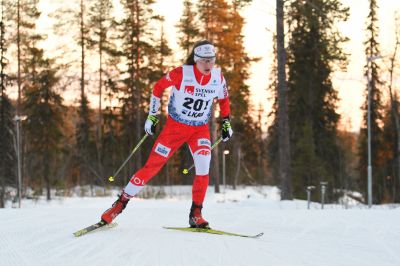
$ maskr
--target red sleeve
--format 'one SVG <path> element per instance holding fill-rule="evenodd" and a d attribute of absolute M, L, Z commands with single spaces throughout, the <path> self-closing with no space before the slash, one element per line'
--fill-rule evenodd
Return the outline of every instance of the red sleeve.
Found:
<path fill-rule="evenodd" d="M 220 108 L 220 117 L 223 118 L 230 116 L 230 102 L 228 96 L 227 98 L 221 99 L 218 100 Z"/>
<path fill-rule="evenodd" d="M 165 75 L 164 77 L 157 81 L 154 87 L 153 91 L 153 95 L 159 98 L 161 97 L 165 89 L 166 89 L 171 86 L 175 86 L 178 90 L 179 89 L 182 81 L 182 75 L 183 75 L 182 71 L 182 67 L 177 67 Z"/>
<path fill-rule="evenodd" d="M 226 82 L 222 72 L 221 73 L 221 84 L 222 82 L 224 87 L 223 90 L 223 96 L 221 95 L 218 100 L 218 101 L 220 108 L 220 116 L 221 118 L 225 118 L 230 116 L 230 103 L 228 95 L 228 90 Z"/>

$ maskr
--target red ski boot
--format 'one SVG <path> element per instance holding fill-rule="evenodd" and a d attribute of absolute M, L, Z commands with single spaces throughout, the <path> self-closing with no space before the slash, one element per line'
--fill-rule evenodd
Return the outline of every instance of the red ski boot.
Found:
<path fill-rule="evenodd" d="M 112 207 L 107 210 L 102 214 L 101 219 L 107 223 L 108 224 L 112 222 L 125 208 L 131 197 L 127 194 L 124 191 L 119 197 L 112 205 Z"/>
<path fill-rule="evenodd" d="M 189 221 L 190 227 L 195 228 L 209 228 L 209 223 L 203 218 L 201 213 L 202 207 L 202 205 L 196 205 L 193 201 L 192 204 L 189 216 Z"/>

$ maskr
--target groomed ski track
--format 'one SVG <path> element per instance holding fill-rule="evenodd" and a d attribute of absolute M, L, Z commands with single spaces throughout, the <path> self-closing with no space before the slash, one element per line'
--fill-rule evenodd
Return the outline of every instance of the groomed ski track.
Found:
<path fill-rule="evenodd" d="M 264 236 L 257 239 L 253 239 L 165 230 L 162 226 L 186 226 L 190 199 L 174 198 L 155 200 L 145 200 L 135 199 L 117 219 L 118 227 L 75 238 L 73 232 L 98 221 L 100 215 L 113 201 L 115 197 L 99 198 L 66 198 L 36 205 L 23 202 L 27 208 L 19 209 L 0 209 L 0 265 L 14 266 L 29 265 L 133 265 L 137 266 L 222 265 L 276 266 L 303 265 L 369 265 L 373 266 L 400 265 L 400 208 L 379 207 L 369 210 L 362 207 L 354 207 L 347 210 L 338 205 L 328 205 L 325 210 L 320 210 L 318 204 L 314 204 L 311 210 L 306 210 L 306 201 L 285 202 L 253 196 L 237 198 L 227 195 L 224 202 L 210 191 L 211 195 L 205 203 L 204 214 L 213 228 L 237 233 L 250 234 L 264 232 Z"/>

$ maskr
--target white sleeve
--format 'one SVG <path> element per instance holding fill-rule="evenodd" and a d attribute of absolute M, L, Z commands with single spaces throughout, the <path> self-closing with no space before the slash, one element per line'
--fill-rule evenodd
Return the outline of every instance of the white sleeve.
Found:
<path fill-rule="evenodd" d="M 220 89 L 218 93 L 218 98 L 219 100 L 224 99 L 228 97 L 228 91 L 226 81 L 224 77 L 223 76 Z"/>
<path fill-rule="evenodd" d="M 149 115 L 157 115 L 158 113 L 159 107 L 160 109 L 161 102 L 160 98 L 157 97 L 152 94 L 150 101 Z"/>

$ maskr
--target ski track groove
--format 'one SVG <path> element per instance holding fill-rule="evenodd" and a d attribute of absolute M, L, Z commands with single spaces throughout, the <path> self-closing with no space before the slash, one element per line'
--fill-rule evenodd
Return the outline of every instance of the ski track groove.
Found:
<path fill-rule="evenodd" d="M 12 241 L 6 241 L 6 247 L 15 259 L 16 258 L 22 261 L 17 264 L 22 265 L 31 265 L 25 258 L 32 256 L 35 260 L 39 258 L 44 253 L 49 249 L 42 250 L 37 248 L 37 244 L 46 243 L 41 236 L 46 235 L 49 228 L 39 227 L 32 225 L 34 224 L 26 223 L 23 229 L 14 226 L 14 224 L 19 224 L 15 222 L 11 224 L 11 228 L 7 231 L 7 235 L 1 238 L 4 239 L 12 239 Z M 19 217 L 15 219 L 16 221 L 23 220 L 19 218 Z M 24 230 L 30 233 L 26 235 Z M 32 215 L 35 217 L 36 215 Z"/>
<path fill-rule="evenodd" d="M 0 225 L 5 229 L 0 232 L 0 266 L 19 266 L 30 265 L 38 266 L 107 265 L 163 266 L 210 265 L 235 266 L 249 265 L 254 266 L 277 265 L 324 265 L 347 266 L 351 265 L 392 266 L 400 265 L 399 248 L 400 229 L 398 225 L 399 210 L 370 211 L 362 210 L 299 210 L 300 203 L 293 204 L 292 209 L 286 209 L 289 203 L 281 202 L 276 203 L 266 202 L 266 208 L 263 202 L 216 203 L 208 203 L 205 212 L 205 218 L 209 220 L 212 228 L 246 234 L 265 233 L 261 238 L 256 239 L 183 232 L 173 232 L 162 228 L 162 226 L 187 226 L 188 205 L 186 201 L 170 202 L 151 200 L 133 202 L 117 220 L 118 227 L 76 238 L 71 233 L 97 221 L 102 210 L 112 203 L 100 207 L 90 201 L 90 207 L 71 208 L 60 206 L 53 208 L 41 208 L 14 210 L 0 210 Z"/>
<path fill-rule="evenodd" d="M 400 259 L 398 255 L 398 250 L 397 252 L 391 247 L 387 244 L 384 238 L 385 237 L 381 235 L 385 234 L 390 228 L 390 226 L 388 230 L 388 228 L 382 227 L 380 231 L 376 232 L 373 229 L 371 233 L 376 235 L 375 236 L 374 239 L 377 244 L 383 248 L 383 251 L 387 253 L 396 263 L 396 265 L 400 265 Z"/>
<path fill-rule="evenodd" d="M 129 265 L 156 265 L 153 259 L 154 257 L 154 251 L 153 249 L 155 245 L 152 242 L 152 232 L 148 228 L 137 230 L 140 228 L 131 227 L 124 225 L 124 234 L 129 235 L 129 242 L 133 243 L 131 251 L 124 253 L 127 257 L 129 262 L 133 262 Z M 118 246 L 117 242 L 114 246 Z"/>
<path fill-rule="evenodd" d="M 55 222 L 51 222 L 52 226 L 46 226 L 39 228 L 32 229 L 32 233 L 29 238 L 28 242 L 32 244 L 32 248 L 28 248 L 24 250 L 24 254 L 25 254 L 29 257 L 33 258 L 42 265 L 51 265 L 55 262 L 52 262 L 52 258 L 56 256 L 56 262 L 59 257 L 58 249 L 61 246 L 65 245 L 65 235 L 66 237 L 65 228 L 62 223 Z"/>
<path fill-rule="evenodd" d="M 357 235 L 362 232 L 365 232 L 365 235 L 369 235 L 372 241 L 377 245 L 376 248 L 383 249 L 381 250 L 389 255 L 396 263 L 394 264 L 383 264 L 383 261 L 381 260 L 382 265 L 400 265 L 400 259 L 395 250 L 387 244 L 385 238 L 384 240 L 386 234 L 393 235 L 393 233 L 387 233 L 394 227 L 392 226 L 387 227 L 381 226 L 377 228 L 375 226 L 369 226 L 368 221 L 369 217 L 361 217 L 363 220 L 367 218 L 367 221 L 361 221 L 360 223 L 361 225 L 356 227 L 353 225 L 348 225 L 346 217 L 342 217 L 341 221 L 342 220 L 346 225 L 342 235 L 343 237 L 347 237 L 351 234 L 354 234 L 354 231 L 350 230 L 352 229 L 356 231 Z M 366 248 L 365 243 L 357 243 L 353 245 L 356 248 Z M 388 258 L 380 253 L 378 254 L 387 262 Z"/>
<path fill-rule="evenodd" d="M 13 246 L 14 241 L 9 241 L 9 238 L 14 239 L 14 238 L 10 236 L 10 237 L 3 233 L 1 234 L 0 235 L 0 265 L 8 265 L 12 266 L 29 265 L 22 255 L 20 251 L 16 248 L 14 248 L 14 244 Z"/>

